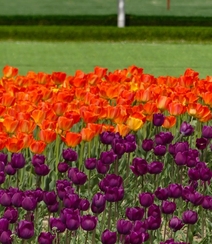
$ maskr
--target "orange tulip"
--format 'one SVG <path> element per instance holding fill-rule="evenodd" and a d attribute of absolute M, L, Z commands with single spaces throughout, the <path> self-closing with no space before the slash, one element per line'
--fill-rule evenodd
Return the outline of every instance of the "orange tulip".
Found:
<path fill-rule="evenodd" d="M 87 128 L 88 128 L 95 132 L 95 135 L 99 135 L 102 131 L 102 124 L 89 123 L 87 124 Z"/>
<path fill-rule="evenodd" d="M 64 82 L 66 77 L 66 73 L 62 72 L 53 72 L 51 76 L 51 78 L 56 85 L 60 85 L 64 83 L 62 82 Z"/>
<path fill-rule="evenodd" d="M 46 113 L 43 111 L 38 109 L 34 109 L 36 110 L 33 110 L 31 116 L 35 122 L 36 124 L 41 125 L 44 119 L 45 119 Z"/>
<path fill-rule="evenodd" d="M 20 120 L 19 123 L 18 127 L 18 131 L 23 133 L 27 133 L 29 134 L 33 132 L 36 126 L 35 122 L 32 120 L 28 120 L 22 119 L 24 120 Z"/>
<path fill-rule="evenodd" d="M 57 121 L 44 120 L 42 123 L 40 128 L 43 130 L 49 129 L 50 130 L 55 130 L 56 128 Z"/>
<path fill-rule="evenodd" d="M 199 104 L 201 103 L 195 103 L 197 104 L 193 103 L 195 104 L 189 104 L 187 108 L 187 111 L 189 115 L 193 116 L 198 119 L 202 122 L 206 122 L 210 120 L 211 118 L 211 113 L 210 109 L 206 106 Z"/>
<path fill-rule="evenodd" d="M 80 112 L 80 114 L 85 123 L 95 123 L 97 120 L 98 119 L 98 115 L 92 112 L 93 111 L 88 111 L 87 108 L 83 107 L 81 107 Z"/>
<path fill-rule="evenodd" d="M 74 111 L 67 111 L 64 115 L 66 118 L 73 119 L 74 123 L 75 124 L 79 122 L 81 120 L 80 115 L 78 112 Z"/>
<path fill-rule="evenodd" d="M 44 141 L 38 140 L 33 140 L 31 143 L 29 149 L 30 147 L 31 152 L 33 152 L 35 154 L 40 154 L 44 151 L 46 147 L 46 143 L 42 142 Z"/>
<path fill-rule="evenodd" d="M 0 105 L 0 116 L 2 116 L 5 112 L 6 108 L 4 106 Z"/>
<path fill-rule="evenodd" d="M 50 84 L 51 79 L 51 75 L 41 72 L 40 71 L 37 75 L 37 82 L 40 84 L 44 84 L 42 85 L 46 84 Z"/>
<path fill-rule="evenodd" d="M 89 128 L 83 128 L 81 131 L 82 139 L 83 141 L 87 141 L 88 142 L 92 140 L 95 136 L 95 132 Z"/>
<path fill-rule="evenodd" d="M 46 129 L 48 130 L 43 130 L 41 129 L 39 133 L 39 139 L 47 144 L 49 144 L 56 140 L 56 132 L 52 130 Z"/>
<path fill-rule="evenodd" d="M 163 127 L 167 129 L 168 129 L 172 127 L 176 124 L 176 117 L 174 116 L 166 116 L 164 122 L 162 126 Z"/>
<path fill-rule="evenodd" d="M 8 65 L 3 68 L 3 73 L 4 77 L 8 78 L 15 77 L 18 73 L 18 69 L 14 67 L 10 66 L 9 67 Z"/>
<path fill-rule="evenodd" d="M 64 138 L 62 138 L 65 143 L 68 147 L 76 147 L 82 140 L 82 135 L 79 133 L 70 132 L 66 132 L 66 134 Z"/>
<path fill-rule="evenodd" d="M 1 104 L 6 107 L 9 107 L 14 105 L 15 101 L 15 97 L 7 93 L 5 93 L 2 95 L 2 99 Z"/>
<path fill-rule="evenodd" d="M 210 106 L 211 108 L 212 106 L 212 93 L 210 92 L 206 92 L 202 94 L 202 98 L 205 104 Z"/>
<path fill-rule="evenodd" d="M 15 133 L 19 123 L 20 122 L 13 117 L 6 117 L 3 122 L 3 127 L 4 125 L 5 130 L 8 134 L 12 134 Z"/>
<path fill-rule="evenodd" d="M 115 128 L 115 132 L 117 132 L 123 137 L 130 133 L 130 129 L 129 126 L 122 124 L 117 124 Z"/>
<path fill-rule="evenodd" d="M 166 96 L 160 96 L 159 94 L 159 96 L 156 103 L 158 109 L 160 109 L 162 111 L 167 110 L 168 106 L 171 102 L 172 101 L 171 98 L 170 98 Z"/>
<path fill-rule="evenodd" d="M 175 102 L 171 102 L 168 107 L 168 112 L 169 110 L 170 115 L 174 115 L 175 116 L 180 115 L 186 112 L 186 107 L 181 104 L 182 103 Z"/>
<path fill-rule="evenodd" d="M 145 89 L 141 89 L 141 90 L 136 91 L 135 96 L 135 101 L 140 102 L 146 103 L 146 102 L 150 101 L 153 97 L 152 91 L 149 89 L 143 90 Z"/>
<path fill-rule="evenodd" d="M 18 138 L 16 139 L 23 141 L 23 148 L 28 148 L 30 145 L 33 139 L 33 135 L 32 134 L 24 133 L 19 132 L 16 137 Z"/>
<path fill-rule="evenodd" d="M 57 121 L 57 129 L 64 131 L 69 131 L 73 125 L 74 124 L 74 120 L 72 119 L 66 118 L 68 117 L 60 116 Z"/>
<path fill-rule="evenodd" d="M 56 115 L 60 116 L 64 114 L 66 112 L 67 106 L 69 104 L 62 102 L 56 102 L 58 103 L 54 103 L 52 106 L 52 108 L 56 114 Z"/>
<path fill-rule="evenodd" d="M 0 132 L 0 150 L 3 150 L 5 148 L 8 138 L 6 134 L 5 136 L 5 134 Z"/>
<path fill-rule="evenodd" d="M 8 138 L 6 144 L 6 146 L 7 150 L 13 153 L 14 153 L 18 152 L 22 150 L 24 146 L 24 141 L 15 137 L 10 137 L 12 138 Z"/>

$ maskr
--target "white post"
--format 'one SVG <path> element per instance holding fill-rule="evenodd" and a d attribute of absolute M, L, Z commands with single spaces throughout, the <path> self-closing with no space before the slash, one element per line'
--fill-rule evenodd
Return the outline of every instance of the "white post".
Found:
<path fill-rule="evenodd" d="M 118 0 L 118 21 L 117 25 L 120 29 L 121 28 L 125 27 L 125 13 L 124 0 Z"/>

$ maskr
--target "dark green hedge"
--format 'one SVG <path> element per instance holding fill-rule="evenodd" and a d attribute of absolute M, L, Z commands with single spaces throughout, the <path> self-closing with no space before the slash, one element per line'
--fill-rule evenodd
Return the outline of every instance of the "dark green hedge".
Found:
<path fill-rule="evenodd" d="M 50 41 L 141 41 L 165 41 L 169 40 L 173 41 L 177 41 L 181 40 L 193 42 L 205 41 L 208 42 L 212 41 L 212 27 L 154 27 L 150 26 L 134 27 L 119 28 L 115 27 L 108 27 L 86 26 L 40 26 L 0 26 L 0 40 L 27 40 Z"/>
<path fill-rule="evenodd" d="M 68 16 L 62 15 L 50 16 L 52 15 L 44 16 L 23 16 L 17 15 L 19 16 L 0 16 L 0 25 L 56 25 L 79 26 L 117 26 L 117 15 L 95 16 Z M 126 26 L 212 26 L 212 17 L 188 17 L 166 16 L 144 16 L 126 15 Z"/>

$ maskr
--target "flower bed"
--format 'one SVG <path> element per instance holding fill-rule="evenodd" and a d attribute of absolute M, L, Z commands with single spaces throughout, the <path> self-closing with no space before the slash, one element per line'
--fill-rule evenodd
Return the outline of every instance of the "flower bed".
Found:
<path fill-rule="evenodd" d="M 212 200 L 210 184 L 211 176 L 211 146 L 210 141 L 212 137 L 211 115 L 212 95 L 212 77 L 208 76 L 204 79 L 199 79 L 198 72 L 188 68 L 181 77 L 156 77 L 144 73 L 142 68 L 131 66 L 126 69 L 109 72 L 104 68 L 96 67 L 93 72 L 86 74 L 78 70 L 74 76 L 69 76 L 62 72 L 55 72 L 51 74 L 30 72 L 25 76 L 18 75 L 18 69 L 6 65 L 3 70 L 3 76 L 0 80 L 0 201 L 1 207 L 0 230 L 0 243 L 100 243 L 106 244 L 121 243 L 139 244 L 144 243 L 194 243 L 197 237 L 204 243 L 211 243 L 211 218 Z"/>

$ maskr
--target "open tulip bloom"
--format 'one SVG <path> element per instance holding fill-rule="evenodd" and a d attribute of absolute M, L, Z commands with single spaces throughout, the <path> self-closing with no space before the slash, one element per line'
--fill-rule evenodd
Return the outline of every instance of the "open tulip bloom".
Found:
<path fill-rule="evenodd" d="M 125 69 L 110 72 L 105 68 L 95 67 L 94 71 L 87 74 L 79 70 L 73 76 L 62 72 L 53 72 L 53 74 L 29 72 L 24 76 L 18 74 L 18 68 L 5 65 L 0 82 L 0 204 L 0 242 L 4 244 L 35 243 L 43 244 L 72 243 L 100 243 L 107 244 L 124 243 L 135 244 L 146 243 L 151 244 L 198 243 L 202 240 L 211 243 L 212 195 L 211 196 L 212 160 L 212 96 L 211 75 L 201 80 L 197 71 L 188 68 L 180 77 L 165 76 L 155 77 L 149 74 L 145 74 L 143 69 L 133 65 Z"/>

